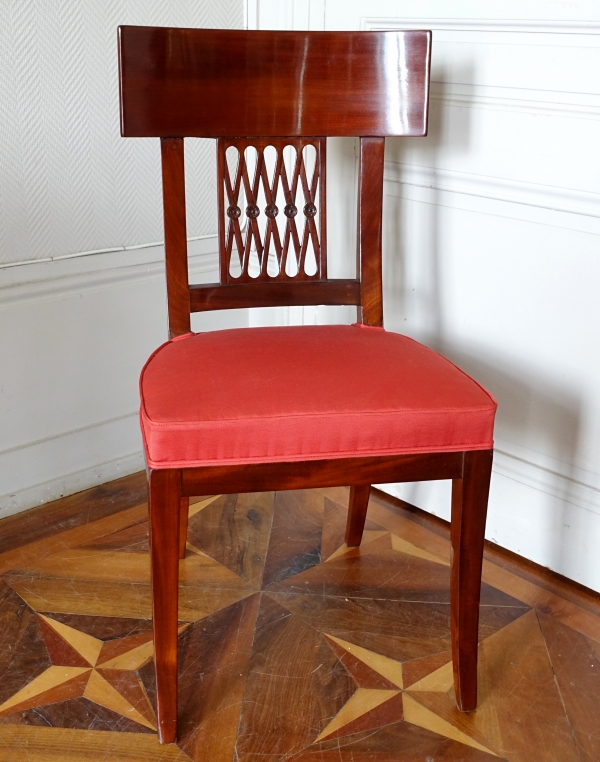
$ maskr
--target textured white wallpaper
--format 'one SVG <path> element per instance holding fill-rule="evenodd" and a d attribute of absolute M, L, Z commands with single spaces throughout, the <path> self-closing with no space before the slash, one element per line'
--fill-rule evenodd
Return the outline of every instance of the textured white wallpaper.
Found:
<path fill-rule="evenodd" d="M 244 0 L 0 0 L 0 263 L 46 258 L 91 250 L 147 243 L 163 239 L 158 139 L 122 139 L 119 133 L 117 43 L 117 26 L 122 24 L 230 28 L 242 28 Z M 213 141 L 188 140 L 186 146 L 188 194 L 188 235 L 193 236 L 216 233 L 215 150 Z"/>

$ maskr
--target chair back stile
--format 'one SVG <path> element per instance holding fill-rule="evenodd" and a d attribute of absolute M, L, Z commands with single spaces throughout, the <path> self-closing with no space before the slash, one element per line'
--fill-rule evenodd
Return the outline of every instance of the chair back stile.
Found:
<path fill-rule="evenodd" d="M 245 32 L 217 30 L 122 27 L 119 33 L 122 136 L 161 137 L 161 145 L 169 331 L 171 337 L 190 332 L 190 312 L 260 306 L 353 305 L 358 308 L 358 320 L 368 325 L 383 325 L 381 229 L 382 217 L 384 137 L 394 135 L 423 136 L 427 131 L 431 32 L 419 31 L 353 33 Z M 188 281 L 183 137 L 217 137 L 217 158 L 220 283 L 191 285 Z M 326 228 L 326 138 L 330 136 L 360 137 L 358 200 L 357 276 L 352 279 L 327 279 Z M 305 158 L 307 145 L 316 153 L 311 172 Z M 265 157 L 269 145 L 276 155 L 270 167 Z M 284 161 L 285 149 L 295 154 L 291 164 Z M 254 167 L 248 161 L 247 150 L 255 151 Z M 236 161 L 228 162 L 227 151 L 233 151 Z"/>
<path fill-rule="evenodd" d="M 163 197 L 168 318 L 169 338 L 190 332 L 191 328 L 190 313 L 190 293 L 188 271 L 184 154 L 184 142 L 182 138 L 162 138 L 161 143 L 161 154 Z"/>
<path fill-rule="evenodd" d="M 360 303 L 358 313 L 358 322 L 373 326 L 383 326 L 382 251 L 382 222 L 384 155 L 384 138 L 378 137 L 360 138 L 358 194 L 357 264 L 356 270 L 360 278 Z"/>

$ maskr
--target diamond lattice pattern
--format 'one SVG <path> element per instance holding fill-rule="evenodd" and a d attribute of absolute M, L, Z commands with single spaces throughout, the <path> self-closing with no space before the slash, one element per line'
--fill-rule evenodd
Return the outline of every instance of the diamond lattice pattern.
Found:
<path fill-rule="evenodd" d="M 325 213 L 321 179 L 324 175 L 325 139 L 270 139 L 219 139 L 219 152 L 222 282 L 238 282 L 284 280 L 310 280 L 325 278 Z"/>

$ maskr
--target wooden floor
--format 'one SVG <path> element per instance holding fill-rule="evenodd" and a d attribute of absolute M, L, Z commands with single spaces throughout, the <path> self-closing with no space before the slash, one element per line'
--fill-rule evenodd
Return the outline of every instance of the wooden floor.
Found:
<path fill-rule="evenodd" d="M 191 509 L 187 556 L 180 568 L 180 745 L 162 748 L 156 741 L 146 509 L 143 478 L 137 475 L 0 522 L 0 759 L 14 762 L 42 760 L 190 760 L 206 762 L 481 762 L 498 758 L 512 762 L 597 762 L 600 758 L 600 605 L 595 597 L 516 564 L 493 551 L 485 561 L 480 634 L 480 704 L 476 713 L 461 715 L 454 705 L 449 634 L 449 545 L 443 528 L 400 505 L 373 497 L 361 550 L 347 550 L 343 544 L 347 489 L 198 498 Z"/>

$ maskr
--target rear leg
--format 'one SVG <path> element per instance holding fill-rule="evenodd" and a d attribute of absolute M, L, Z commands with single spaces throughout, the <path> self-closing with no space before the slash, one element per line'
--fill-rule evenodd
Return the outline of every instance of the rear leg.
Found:
<path fill-rule="evenodd" d="M 348 547 L 358 547 L 361 543 L 366 517 L 371 487 L 371 485 L 358 485 L 350 487 L 350 491 L 349 508 L 346 529 L 345 542 Z"/>

